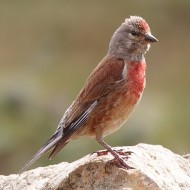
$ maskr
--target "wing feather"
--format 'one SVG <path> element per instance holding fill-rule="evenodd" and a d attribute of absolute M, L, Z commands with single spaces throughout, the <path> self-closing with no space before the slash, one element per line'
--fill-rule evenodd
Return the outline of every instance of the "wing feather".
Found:
<path fill-rule="evenodd" d="M 123 59 L 119 58 L 108 58 L 106 56 L 94 70 L 86 81 L 86 82 L 83 88 L 74 102 L 69 109 L 70 111 L 65 115 L 64 116 L 64 123 L 66 128 L 73 120 L 74 120 L 86 110 L 94 101 L 98 100 L 102 97 L 107 96 L 111 91 L 116 89 L 116 88 L 120 87 L 120 82 L 124 81 L 123 80 L 123 69 L 125 69 L 125 63 Z"/>
<path fill-rule="evenodd" d="M 80 127 L 84 125 L 88 118 L 90 114 L 93 110 L 97 104 L 97 101 L 93 102 L 89 108 L 77 119 L 66 128 L 63 129 L 63 137 L 57 144 L 49 156 L 49 159 L 51 159 L 66 145 L 67 141 L 71 135 L 73 135 Z"/>

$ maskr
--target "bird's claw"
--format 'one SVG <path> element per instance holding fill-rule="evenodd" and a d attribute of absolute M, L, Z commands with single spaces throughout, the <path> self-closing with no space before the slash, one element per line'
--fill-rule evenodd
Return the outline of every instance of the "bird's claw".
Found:
<path fill-rule="evenodd" d="M 124 149 L 121 149 L 117 150 L 113 150 L 120 155 L 126 155 L 127 157 L 133 153 L 135 152 L 129 151 L 124 151 Z M 102 151 L 98 151 L 91 153 L 94 154 L 92 153 L 97 153 L 97 156 L 107 155 L 109 152 L 108 150 L 100 150 Z"/>
<path fill-rule="evenodd" d="M 110 164 L 114 164 L 118 166 L 119 168 L 128 169 L 134 169 L 134 168 L 126 164 L 126 162 L 120 157 L 119 156 L 119 155 L 124 156 L 125 160 L 126 158 L 126 161 L 133 152 L 131 151 L 124 151 L 124 149 L 121 149 L 117 150 L 113 150 L 117 155 L 114 156 L 114 159 L 111 160 L 106 163 L 106 165 Z M 101 156 L 106 155 L 109 153 L 109 150 L 103 150 L 95 152 L 97 153 L 97 156 Z"/>

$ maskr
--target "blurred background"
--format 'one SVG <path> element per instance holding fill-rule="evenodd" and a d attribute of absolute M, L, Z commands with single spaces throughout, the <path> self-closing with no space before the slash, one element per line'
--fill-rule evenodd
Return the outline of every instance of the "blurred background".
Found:
<path fill-rule="evenodd" d="M 186 154 L 190 149 L 190 67 L 190 52 L 189 48 L 190 40 L 190 0 L 155 1 L 121 0 L 117 1 L 111 0 L 104 0 L 90 1 L 86 0 L 74 1 L 7 1 L 0 1 L 0 174 L 8 174 L 17 172 L 34 154 L 54 132 L 64 112 L 75 98 L 90 73 L 103 57 L 107 51 L 109 41 L 113 33 L 124 20 L 131 15 L 139 15 L 146 19 L 150 26 L 153 35 L 160 41 L 154 44 L 146 56 L 147 64 L 147 85 L 140 104 L 128 121 L 119 131 L 106 138 L 106 142 L 113 146 L 135 145 L 139 143 L 160 144 L 179 154 Z M 68 144 L 55 159 L 49 161 L 46 155 L 38 161 L 33 167 L 55 164 L 63 161 L 70 162 L 78 159 L 87 154 L 102 148 L 94 140 L 83 138 Z"/>

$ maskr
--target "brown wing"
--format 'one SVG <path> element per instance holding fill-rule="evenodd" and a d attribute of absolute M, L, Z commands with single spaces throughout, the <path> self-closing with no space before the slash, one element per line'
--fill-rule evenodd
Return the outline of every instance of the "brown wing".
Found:
<path fill-rule="evenodd" d="M 77 98 L 66 113 L 61 121 L 57 130 L 57 132 L 62 131 L 62 138 L 57 143 L 54 148 L 49 157 L 49 158 L 53 158 L 65 145 L 69 141 L 69 137 L 72 135 L 80 128 L 84 125 L 90 116 L 92 112 L 98 104 L 98 100 L 102 97 L 108 95 L 110 91 L 111 91 L 119 86 L 121 81 L 122 81 L 124 76 L 123 71 L 125 68 L 125 64 L 123 59 L 119 59 L 113 58 L 112 59 L 104 58 L 91 74 L 87 80 L 83 88 L 79 94 Z"/>
<path fill-rule="evenodd" d="M 22 172 L 25 170 L 39 158 L 51 149 L 54 148 L 49 157 L 50 158 L 54 157 L 67 143 L 70 136 L 76 132 L 80 127 L 84 125 L 87 120 L 90 116 L 92 111 L 94 110 L 97 105 L 100 98 L 109 94 L 109 92 L 118 87 L 123 79 L 124 75 L 125 64 L 123 59 L 111 58 L 107 58 L 105 57 L 95 69 L 89 77 L 86 82 L 83 89 L 82 89 L 77 98 L 66 113 L 60 123 L 55 133 L 37 153 L 33 157 L 22 169 L 20 172 Z"/>
<path fill-rule="evenodd" d="M 125 64 L 123 59 L 119 58 L 109 58 L 105 57 L 94 70 L 89 77 L 86 82 L 83 88 L 75 101 L 72 106 L 72 110 L 68 115 L 66 119 L 66 123 L 68 124 L 77 118 L 87 109 L 88 109 L 91 104 L 95 101 L 102 97 L 107 95 L 111 91 L 121 84 L 118 83 L 123 80 L 123 71 Z"/>

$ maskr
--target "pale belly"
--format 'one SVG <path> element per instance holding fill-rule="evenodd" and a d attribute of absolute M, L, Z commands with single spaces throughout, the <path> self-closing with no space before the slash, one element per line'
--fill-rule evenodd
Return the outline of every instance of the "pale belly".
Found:
<path fill-rule="evenodd" d="M 137 95 L 132 95 L 130 99 L 127 97 L 126 96 L 126 100 L 124 96 L 124 100 L 120 102 L 119 101 L 119 105 L 117 105 L 110 115 L 112 115 L 112 116 L 111 120 L 108 119 L 107 121 L 106 118 L 104 123 L 102 123 L 103 133 L 103 135 L 104 137 L 113 133 L 122 127 L 122 126 L 127 120 L 131 114 L 137 106 L 140 101 L 142 94 L 142 92 Z M 115 103 L 118 104 L 118 102 Z M 125 95 L 127 96 L 129 95 Z"/>

